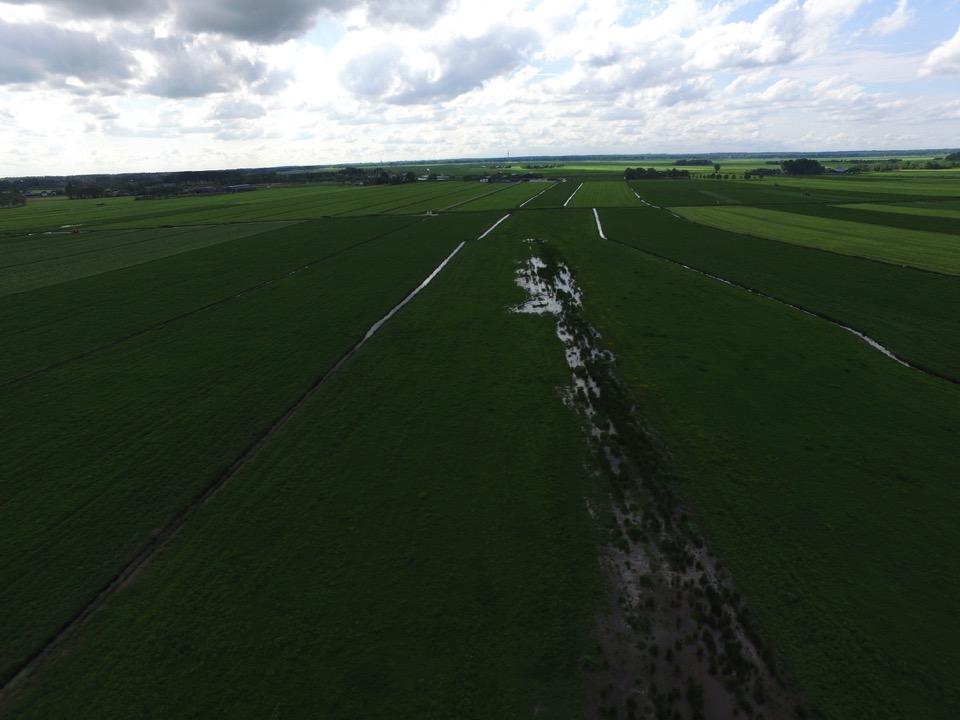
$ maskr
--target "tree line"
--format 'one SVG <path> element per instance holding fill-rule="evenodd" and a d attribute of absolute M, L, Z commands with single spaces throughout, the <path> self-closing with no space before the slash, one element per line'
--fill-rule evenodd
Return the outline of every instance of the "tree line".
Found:
<path fill-rule="evenodd" d="M 625 168 L 624 175 L 625 180 L 672 179 L 690 179 L 690 171 L 673 168 L 666 170 L 658 170 L 655 168 Z"/>

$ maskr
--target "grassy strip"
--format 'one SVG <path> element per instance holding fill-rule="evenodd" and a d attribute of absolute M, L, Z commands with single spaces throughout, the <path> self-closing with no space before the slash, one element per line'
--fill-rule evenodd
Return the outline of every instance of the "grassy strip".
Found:
<path fill-rule="evenodd" d="M 586 645 L 599 590 L 592 524 L 582 498 L 590 489 L 583 467 L 585 449 L 575 415 L 562 404 L 555 388 L 570 381 L 552 319 L 509 314 L 506 308 L 523 300 L 512 274 L 529 246 L 498 233 L 467 245 L 445 271 L 337 373 L 253 462 L 193 517 L 177 539 L 75 637 L 67 652 L 55 658 L 6 712 L 7 717 L 109 717 L 117 715 L 258 718 L 288 715 L 325 718 L 582 717 L 579 662 Z"/>
<path fill-rule="evenodd" d="M 640 204 L 629 185 L 623 181 L 602 181 L 588 180 L 571 202 L 569 207 L 635 207 Z"/>
<path fill-rule="evenodd" d="M 960 421 L 960 390 L 897 365 L 837 327 L 614 243 L 597 240 L 590 215 L 563 218 L 521 212 L 512 229 L 557 242 L 579 275 L 587 316 L 616 355 L 620 374 L 635 390 L 640 406 L 673 453 L 679 492 L 691 506 L 691 518 L 703 530 L 748 601 L 763 635 L 784 661 L 788 673 L 828 717 L 878 720 L 911 717 L 948 720 L 960 701 L 952 670 L 960 660 L 960 637 L 950 617 L 960 590 L 960 581 L 949 565 L 960 548 L 960 532 L 954 519 L 960 506 L 960 491 L 953 479 Z"/>
<path fill-rule="evenodd" d="M 27 264 L 0 269 L 0 297 L 28 291 L 133 266 L 209 246 L 224 243 L 278 228 L 280 224 L 243 224 L 217 227 L 144 231 L 142 240 L 130 240 L 124 243 L 91 248 L 87 252 L 43 259 Z"/>
<path fill-rule="evenodd" d="M 516 185 L 501 186 L 501 189 L 486 197 L 481 197 L 464 204 L 457 206 L 456 211 L 473 211 L 499 209 L 507 210 L 515 208 L 523 202 L 550 186 L 542 183 L 522 183 Z"/>
<path fill-rule="evenodd" d="M 347 248 L 418 221 L 412 218 L 372 218 L 368 219 L 311 221 L 231 241 L 228 247 L 213 246 L 90 277 L 46 287 L 0 299 L 0 341 L 7 349 L 0 357 L 0 386 L 37 369 L 53 365 L 213 304 L 236 299 L 237 295 L 268 282 L 286 280 L 289 272 L 339 253 Z"/>
<path fill-rule="evenodd" d="M 559 183 L 555 185 L 542 195 L 524 206 L 524 210 L 528 209 L 545 208 L 560 208 L 575 189 L 579 182 L 568 181 Z"/>
<path fill-rule="evenodd" d="M 820 249 L 842 254 L 857 256 L 944 273 L 960 274 L 960 245 L 954 236 L 938 233 L 911 231 L 870 224 L 829 219 L 767 209 L 736 207 L 714 208 L 677 208 L 677 213 L 695 222 L 722 229 Z"/>
<path fill-rule="evenodd" d="M 0 216 L 0 230 L 31 229 L 53 230 L 67 224 L 127 226 L 174 224 L 189 224 L 189 217 L 216 210 L 232 209 L 234 222 L 248 219 L 245 215 L 251 208 L 297 200 L 306 203 L 327 196 L 332 196 L 345 189 L 340 186 L 310 186 L 302 188 L 286 188 L 266 189 L 248 193 L 178 198 L 149 201 L 138 201 L 128 197 L 93 200 L 69 200 L 64 197 L 29 201 L 25 207 Z M 172 224 L 167 218 L 174 218 L 178 221 Z M 349 188 L 356 193 L 358 188 Z"/>
<path fill-rule="evenodd" d="M 847 177 L 828 177 L 818 176 L 810 177 L 778 178 L 778 182 L 783 186 L 800 188 L 808 190 L 837 190 L 910 196 L 915 200 L 922 197 L 941 198 L 960 198 L 960 190 L 954 179 L 948 176 L 916 176 L 887 173 L 879 173 L 874 175 Z"/>
<path fill-rule="evenodd" d="M 913 212 L 903 213 L 889 210 L 902 208 L 903 206 L 880 204 L 868 204 L 839 206 L 816 204 L 784 206 L 778 209 L 827 219 L 877 225 L 887 228 L 898 228 L 909 232 L 913 231 L 932 232 L 942 234 L 960 235 L 960 212 L 954 217 L 937 215 L 935 209 L 906 208 Z"/>
<path fill-rule="evenodd" d="M 960 378 L 960 319 L 954 309 L 960 305 L 960 278 L 915 270 L 709 228 L 676 220 L 665 213 L 653 211 L 606 210 L 601 215 L 607 236 L 730 280 L 829 317 L 866 333 L 915 365 L 954 378 Z"/>
<path fill-rule="evenodd" d="M 0 482 L 0 605 L 6 610 L 0 621 L 0 670 L 5 678 L 73 616 L 141 546 L 150 533 L 228 466 L 310 383 L 352 346 L 372 323 L 423 279 L 461 238 L 473 236 L 493 218 L 473 215 L 431 219 L 432 228 L 417 227 L 350 251 L 283 282 L 89 358 L 6 389 L 0 409 L 0 421 L 8 430 L 0 441 L 0 456 L 7 471 Z"/>
<path fill-rule="evenodd" d="M 915 196 L 900 194 L 859 192 L 846 189 L 842 182 L 835 182 L 819 187 L 781 184 L 780 179 L 769 178 L 764 180 L 743 181 L 739 180 L 654 180 L 635 181 L 630 184 L 644 200 L 658 206 L 749 205 L 769 205 L 811 203 L 862 202 L 876 200 L 916 200 Z"/>
<path fill-rule="evenodd" d="M 899 215 L 908 215 L 916 217 L 927 217 L 948 218 L 960 221 L 960 209 L 953 209 L 954 205 L 946 201 L 941 203 L 928 203 L 924 205 L 900 205 L 861 203 L 845 205 L 840 207 L 855 210 L 861 210 Z"/>

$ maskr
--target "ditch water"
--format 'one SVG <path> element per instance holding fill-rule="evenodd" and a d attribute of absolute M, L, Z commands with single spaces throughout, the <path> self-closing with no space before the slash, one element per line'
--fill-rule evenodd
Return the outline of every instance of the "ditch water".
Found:
<path fill-rule="evenodd" d="M 516 271 L 515 283 L 528 295 L 512 312 L 555 317 L 555 333 L 563 348 L 571 380 L 560 391 L 561 399 L 580 416 L 594 457 L 595 477 L 608 489 L 609 507 L 587 507 L 591 515 L 604 525 L 605 537 L 600 556 L 612 596 L 596 620 L 596 650 L 585 659 L 588 715 L 596 717 L 639 718 L 692 717 L 713 720 L 790 717 L 798 703 L 792 692 L 784 686 L 747 620 L 748 612 L 718 560 L 691 527 L 684 506 L 674 497 L 666 452 L 640 418 L 635 401 L 615 373 L 616 357 L 601 346 L 602 336 L 583 319 L 583 293 L 569 267 L 550 245 L 530 238 L 531 255 Z"/>

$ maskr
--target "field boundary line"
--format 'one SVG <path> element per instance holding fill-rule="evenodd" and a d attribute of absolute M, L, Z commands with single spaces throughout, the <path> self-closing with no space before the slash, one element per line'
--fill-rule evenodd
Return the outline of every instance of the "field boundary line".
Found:
<path fill-rule="evenodd" d="M 593 208 L 593 212 L 595 219 L 598 232 L 600 238 L 604 240 L 608 239 L 604 234 L 599 215 L 597 208 Z"/>
<path fill-rule="evenodd" d="M 508 219 L 512 214 L 508 212 L 485 231 L 476 239 L 478 240 L 482 240 L 495 230 L 499 225 Z"/>
<path fill-rule="evenodd" d="M 533 200 L 539 197 L 549 190 L 556 186 L 558 184 L 553 182 L 550 186 L 541 191 L 535 195 L 529 198 L 522 203 L 517 207 L 522 208 L 527 204 Z"/>
<path fill-rule="evenodd" d="M 821 312 L 804 307 L 778 297 L 689 265 L 658 253 L 618 240 L 609 240 L 612 242 L 661 260 L 751 294 L 780 304 L 805 314 L 827 322 L 853 335 L 875 350 L 902 366 L 933 378 L 960 385 L 960 380 L 909 361 L 865 333 L 834 318 Z"/>
<path fill-rule="evenodd" d="M 635 189 L 631 187 L 631 190 L 635 196 L 640 202 L 642 204 L 649 207 L 656 209 L 661 209 L 661 207 L 657 205 L 651 203 L 642 198 Z"/>
<path fill-rule="evenodd" d="M 248 446 L 234 462 L 197 492 L 189 502 L 174 514 L 162 527 L 155 531 L 137 552 L 107 583 L 89 603 L 63 624 L 43 646 L 24 661 L 0 686 L 0 708 L 10 691 L 18 687 L 78 628 L 109 601 L 111 597 L 137 575 L 179 532 L 193 513 L 213 497 L 249 463 L 257 454 L 299 411 L 380 329 L 390 319 L 431 283 L 468 242 L 463 239 L 428 276 L 368 329 L 362 338 L 341 355 L 339 359 L 311 383 L 303 393 Z M 511 215 L 507 213 L 476 239 L 483 239 Z"/>
<path fill-rule="evenodd" d="M 577 193 L 583 186 L 584 182 L 581 182 L 578 186 L 563 204 L 563 207 L 567 207 Z"/>
<path fill-rule="evenodd" d="M 48 371 L 53 370 L 97 354 L 196 314 L 225 304 L 251 294 L 272 285 L 282 282 L 290 277 L 349 251 L 385 237 L 393 233 L 414 226 L 416 221 L 393 229 L 315 259 L 277 276 L 242 289 L 227 297 L 223 297 L 179 314 L 153 323 L 145 327 L 104 344 L 64 359 L 30 371 L 19 376 L 0 382 L 0 390 L 12 386 Z"/>

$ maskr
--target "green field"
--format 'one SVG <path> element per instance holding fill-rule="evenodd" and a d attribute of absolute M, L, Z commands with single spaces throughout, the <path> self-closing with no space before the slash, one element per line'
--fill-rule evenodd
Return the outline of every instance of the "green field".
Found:
<path fill-rule="evenodd" d="M 559 163 L 536 172 L 570 178 L 556 183 L 417 182 L 399 186 L 281 186 L 232 195 L 144 201 L 46 199 L 0 213 L 0 463 L 0 718 L 491 718 L 674 717 L 859 720 L 954 720 L 960 700 L 954 669 L 960 663 L 959 580 L 950 563 L 960 551 L 956 458 L 960 429 L 960 237 L 954 176 L 887 173 L 854 178 L 622 181 L 622 163 Z M 849 330 L 865 334 L 911 366 L 905 366 Z M 722 163 L 731 172 L 759 166 L 744 159 Z"/>
<path fill-rule="evenodd" d="M 937 206 L 926 206 L 922 207 L 916 206 L 871 204 L 868 203 L 864 204 L 853 204 L 841 206 L 845 208 L 869 211 L 925 217 L 939 217 L 960 220 L 960 209 L 950 209 L 949 207 Z"/>
<path fill-rule="evenodd" d="M 960 237 L 939 233 L 915 230 L 907 231 L 882 225 L 838 220 L 776 210 L 741 207 L 707 208 L 677 208 L 677 213 L 690 220 L 717 228 L 816 248 L 824 250 L 945 273 L 960 274 Z"/>
<path fill-rule="evenodd" d="M 915 365 L 960 381 L 960 318 L 954 310 L 960 302 L 960 278 L 830 253 L 791 243 L 771 242 L 763 238 L 727 232 L 679 220 L 662 211 L 621 209 L 604 211 L 601 216 L 608 238 L 725 278 L 861 330 Z"/>
<path fill-rule="evenodd" d="M 628 185 L 622 181 L 598 181 L 590 180 L 585 183 L 570 203 L 570 207 L 628 207 L 640 204 Z"/>

